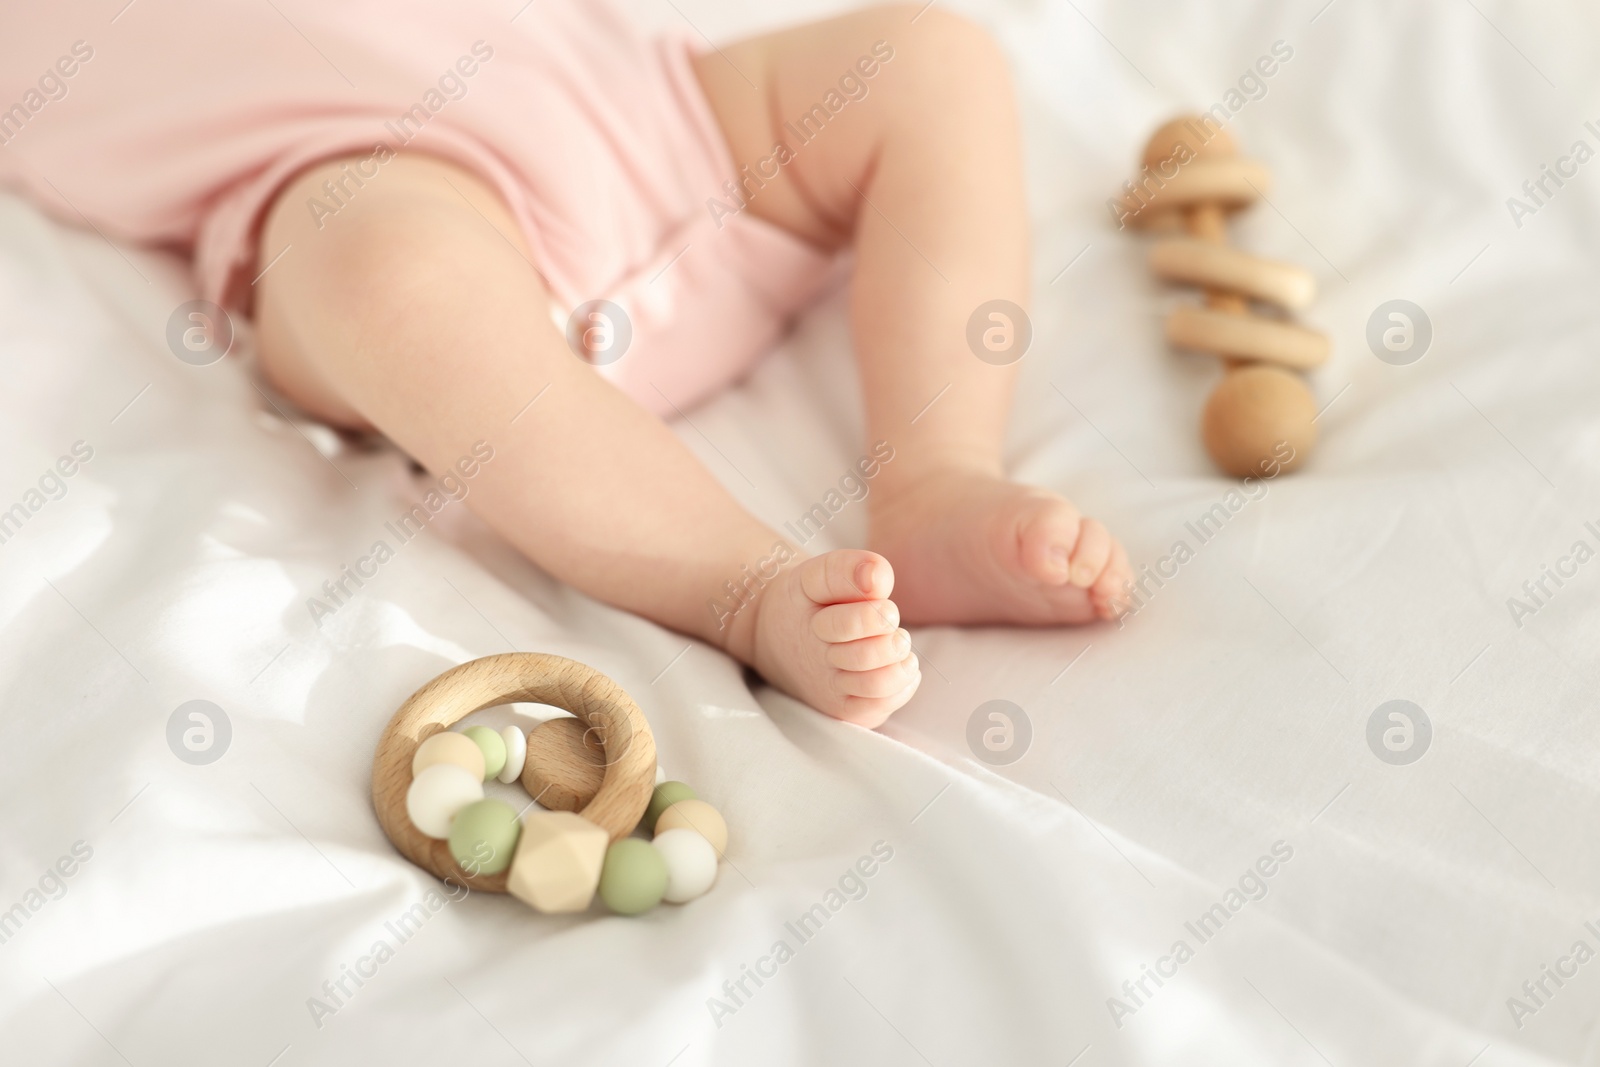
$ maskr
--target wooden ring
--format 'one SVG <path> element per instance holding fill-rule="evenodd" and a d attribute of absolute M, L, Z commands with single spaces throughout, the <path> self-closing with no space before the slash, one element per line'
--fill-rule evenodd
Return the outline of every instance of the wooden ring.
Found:
<path fill-rule="evenodd" d="M 1264 301 L 1289 310 L 1299 310 L 1310 304 L 1315 297 L 1315 281 L 1311 274 L 1299 266 L 1257 257 L 1222 244 L 1194 238 L 1179 238 L 1161 241 L 1152 247 L 1149 258 L 1151 270 L 1164 280 L 1193 285 Z"/>
<path fill-rule="evenodd" d="M 468 661 L 439 675 L 414 692 L 391 718 L 378 744 L 372 770 L 372 796 L 378 820 L 389 840 L 407 859 L 436 876 L 480 891 L 505 892 L 509 870 L 491 875 L 469 875 L 456 864 L 446 841 L 426 837 L 411 822 L 406 811 L 406 794 L 412 780 L 411 763 L 420 742 L 484 708 L 512 702 L 538 702 L 564 708 L 598 733 L 607 756 L 602 786 L 580 815 L 605 830 L 614 842 L 634 831 L 646 809 L 655 783 L 656 751 L 649 725 L 634 700 L 614 681 L 585 664 L 558 656 L 534 653 L 506 653 Z"/>
<path fill-rule="evenodd" d="M 1330 354 L 1330 341 L 1325 335 L 1290 323 L 1186 305 L 1174 309 L 1165 321 L 1166 340 L 1175 347 L 1207 352 L 1220 356 L 1253 361 L 1265 361 L 1300 370 L 1309 370 L 1324 363 Z"/>

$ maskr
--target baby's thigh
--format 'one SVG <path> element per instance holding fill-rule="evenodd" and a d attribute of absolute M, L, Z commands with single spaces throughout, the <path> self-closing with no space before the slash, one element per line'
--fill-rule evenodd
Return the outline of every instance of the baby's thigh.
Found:
<path fill-rule="evenodd" d="M 304 169 L 280 190 L 265 216 L 258 241 L 253 313 L 260 367 L 273 386 L 313 416 L 337 426 L 360 429 L 370 428 L 327 371 L 322 358 L 330 342 L 345 331 L 351 289 L 394 284 L 396 256 L 408 261 L 422 283 L 428 270 L 449 270 L 437 257 L 450 255 L 448 246 L 410 247 L 395 238 L 419 212 L 457 213 L 463 227 L 493 227 L 526 258 L 529 254 L 523 234 L 499 194 L 469 170 L 434 156 L 407 154 L 392 157 L 373 174 L 369 155 L 331 158 Z M 369 269 L 378 261 L 389 261 L 382 272 Z"/>

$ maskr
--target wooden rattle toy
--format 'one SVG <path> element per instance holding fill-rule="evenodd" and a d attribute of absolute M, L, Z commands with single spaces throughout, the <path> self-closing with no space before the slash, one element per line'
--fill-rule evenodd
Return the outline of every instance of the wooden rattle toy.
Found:
<path fill-rule="evenodd" d="M 657 784 L 655 744 L 642 712 L 622 688 L 585 664 L 546 654 L 510 653 L 473 660 L 443 673 L 415 692 L 392 717 L 381 738 L 373 762 L 373 801 L 384 834 L 406 858 L 438 877 L 487 892 L 508 892 L 538 910 L 549 913 L 584 912 L 597 894 L 618 914 L 640 914 L 663 900 L 680 904 L 710 890 L 728 832 L 721 815 L 680 781 Z M 528 736 L 512 725 L 498 732 L 482 725 L 451 731 L 461 719 L 483 708 L 514 702 L 536 702 L 564 708 L 576 717 L 549 720 Z M 526 806 L 526 814 L 484 793 L 484 782 L 492 778 L 508 783 L 521 780 L 545 807 Z M 641 826 L 656 836 L 653 842 L 629 836 Z"/>
<path fill-rule="evenodd" d="M 1302 464 L 1316 441 L 1315 404 L 1300 372 L 1324 363 L 1331 349 L 1326 335 L 1251 311 L 1251 300 L 1290 312 L 1306 307 L 1315 296 L 1314 278 L 1301 267 L 1249 255 L 1227 245 L 1226 214 L 1251 205 L 1270 187 L 1270 175 L 1260 164 L 1238 157 L 1230 134 L 1201 117 L 1183 116 L 1158 128 L 1148 142 L 1139 179 L 1126 185 L 1118 217 L 1149 230 L 1187 230 L 1188 237 L 1165 237 L 1151 249 L 1151 270 L 1165 280 L 1203 288 L 1206 306 L 1181 306 L 1168 316 L 1164 334 L 1171 345 L 1221 356 L 1227 371 L 1207 402 L 1202 419 L 1202 441 L 1217 466 L 1232 476 L 1271 476 Z"/>

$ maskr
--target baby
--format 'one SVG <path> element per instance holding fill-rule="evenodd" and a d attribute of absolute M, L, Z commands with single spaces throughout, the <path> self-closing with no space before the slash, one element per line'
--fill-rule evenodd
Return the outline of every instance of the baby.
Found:
<path fill-rule="evenodd" d="M 1059 625 L 1115 617 L 1130 574 L 1123 548 L 1061 495 L 1006 479 L 1001 449 L 1017 368 L 977 358 L 967 339 L 969 318 L 989 301 L 1028 304 L 1029 253 L 1017 114 L 1002 53 L 979 29 L 931 5 L 880 7 L 719 47 L 687 33 L 649 40 L 593 0 L 534 0 L 524 5 L 388 5 L 171 0 L 127 8 L 110 24 L 76 32 L 58 17 L 36 19 L 0 49 L 1 69 L 52 78 L 37 110 L 9 83 L 24 112 L 0 118 L 0 177 L 24 186 L 47 207 L 120 238 L 173 245 L 192 254 L 206 296 L 256 318 L 260 368 L 273 387 L 334 427 L 375 428 L 433 471 L 447 471 L 482 438 L 496 449 L 469 498 L 476 513 L 542 568 L 585 593 L 717 646 L 817 710 L 873 727 L 909 701 L 921 679 L 907 624 Z M 843 251 L 854 251 L 849 309 L 870 441 L 877 443 L 867 549 L 808 553 L 743 510 L 662 421 L 737 381 L 824 285 Z"/>

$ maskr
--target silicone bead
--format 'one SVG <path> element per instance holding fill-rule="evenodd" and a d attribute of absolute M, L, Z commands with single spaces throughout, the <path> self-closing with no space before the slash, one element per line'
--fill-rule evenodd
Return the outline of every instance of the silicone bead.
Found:
<path fill-rule="evenodd" d="M 516 811 L 504 801 L 490 798 L 469 804 L 458 812 L 451 823 L 448 838 L 449 849 L 458 866 L 471 875 L 487 875 L 498 874 L 510 866 L 521 828 Z"/>
<path fill-rule="evenodd" d="M 710 889 L 717 877 L 718 854 L 707 839 L 695 831 L 685 828 L 673 828 L 656 835 L 651 844 L 662 856 L 668 870 L 668 882 L 662 899 L 670 903 L 683 903 L 702 895 Z"/>
<path fill-rule="evenodd" d="M 524 816 L 523 827 L 507 881 L 507 891 L 540 912 L 549 913 L 581 912 L 589 907 L 599 881 L 609 838 L 605 830 L 576 814 L 534 809 Z"/>
<path fill-rule="evenodd" d="M 505 766 L 507 756 L 505 742 L 499 733 L 490 727 L 475 724 L 463 731 L 464 735 L 478 746 L 483 753 L 485 766 L 482 779 L 486 781 L 499 775 Z"/>
<path fill-rule="evenodd" d="M 527 736 L 517 725 L 507 725 L 500 732 L 506 751 L 505 764 L 497 776 L 499 781 L 509 784 L 518 780 L 522 773 L 525 763 L 527 748 Z"/>
<path fill-rule="evenodd" d="M 655 787 L 643 819 L 643 824 L 647 830 L 653 832 L 658 819 L 667 808 L 681 800 L 694 799 L 697 795 L 694 790 L 683 782 L 670 780 L 663 782 Z"/>
<path fill-rule="evenodd" d="M 444 730 L 427 738 L 418 747 L 412 760 L 412 775 L 414 780 L 425 768 L 443 763 L 449 763 L 462 767 L 476 776 L 480 782 L 485 779 L 483 773 L 485 765 L 483 750 L 468 737 L 462 734 Z"/>
<path fill-rule="evenodd" d="M 705 801 L 697 799 L 686 799 L 673 804 L 665 810 L 655 824 L 655 834 L 660 834 L 670 829 L 685 828 L 698 832 L 707 839 L 719 856 L 726 851 L 728 833 L 726 823 L 718 811 Z"/>
<path fill-rule="evenodd" d="M 413 780 L 406 793 L 406 811 L 413 825 L 426 836 L 442 840 L 449 836 L 452 820 L 461 809 L 483 798 L 482 780 L 469 770 L 453 763 L 438 763 L 424 768 Z"/>
<path fill-rule="evenodd" d="M 599 895 L 612 911 L 624 915 L 636 915 L 649 910 L 661 901 L 668 884 L 668 867 L 663 855 L 648 842 L 639 838 L 624 838 L 611 845 L 607 852 L 599 883 Z"/>

